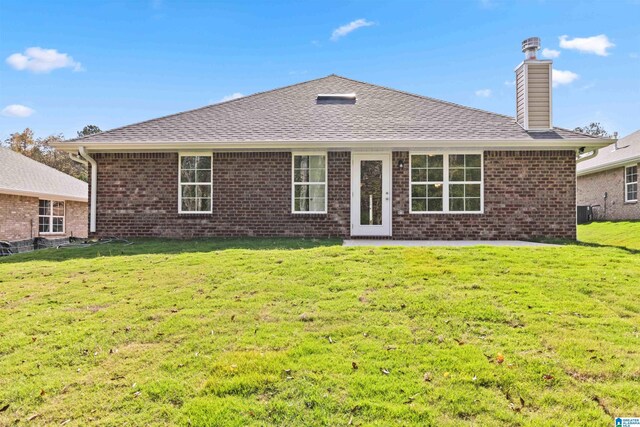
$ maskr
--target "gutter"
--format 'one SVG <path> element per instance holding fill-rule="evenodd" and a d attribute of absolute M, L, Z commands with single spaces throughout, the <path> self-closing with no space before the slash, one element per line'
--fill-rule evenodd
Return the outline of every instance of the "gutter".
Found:
<path fill-rule="evenodd" d="M 405 151 L 415 149 L 459 149 L 463 148 L 493 150 L 499 149 L 510 150 L 571 150 L 583 148 L 591 150 L 612 144 L 616 139 L 578 138 L 580 139 L 531 139 L 507 140 L 485 139 L 461 140 L 450 139 L 416 140 L 355 140 L 333 141 L 320 140 L 296 141 L 240 141 L 194 142 L 158 141 L 136 142 L 126 141 L 92 142 L 91 149 L 95 152 L 170 152 L 194 150 L 243 151 L 277 151 L 296 149 L 321 149 L 355 150 L 386 149 L 400 151 Z M 56 148 L 61 150 L 75 152 L 82 145 L 72 142 L 59 142 L 51 144 Z"/>
<path fill-rule="evenodd" d="M 90 232 L 93 233 L 96 231 L 96 216 L 97 208 L 96 210 L 97 190 L 97 162 L 93 158 L 89 156 L 84 146 L 78 147 L 79 155 L 87 162 L 91 164 L 91 183 L 90 206 Z"/>

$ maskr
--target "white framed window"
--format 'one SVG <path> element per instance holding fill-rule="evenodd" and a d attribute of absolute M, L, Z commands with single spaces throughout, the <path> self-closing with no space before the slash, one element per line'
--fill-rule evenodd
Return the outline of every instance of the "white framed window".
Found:
<path fill-rule="evenodd" d="M 39 234 L 64 234 L 65 230 L 65 201 L 47 200 L 39 200 Z"/>
<path fill-rule="evenodd" d="M 179 158 L 179 192 L 178 203 L 179 213 L 192 213 L 197 214 L 208 213 L 212 213 L 212 153 L 180 153 Z"/>
<path fill-rule="evenodd" d="M 309 214 L 312 213 L 327 213 L 327 153 L 292 153 L 292 212 Z"/>
<path fill-rule="evenodd" d="M 445 153 L 410 153 L 410 213 L 483 213 L 483 153 L 449 154 Z"/>
<path fill-rule="evenodd" d="M 625 202 L 637 202 L 638 198 L 638 166 L 636 165 L 625 167 Z"/>

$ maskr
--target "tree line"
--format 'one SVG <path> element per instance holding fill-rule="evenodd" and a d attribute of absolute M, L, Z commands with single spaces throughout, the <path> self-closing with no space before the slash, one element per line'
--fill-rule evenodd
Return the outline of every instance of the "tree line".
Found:
<path fill-rule="evenodd" d="M 87 167 L 74 161 L 70 158 L 68 153 L 55 149 L 52 145 L 52 143 L 64 141 L 63 135 L 52 135 L 45 137 L 35 137 L 33 131 L 28 127 L 24 131 L 11 134 L 8 138 L 0 142 L 0 146 L 3 146 L 53 168 L 87 182 L 88 178 Z M 94 125 L 87 125 L 82 130 L 77 132 L 78 137 L 86 136 L 102 132 L 100 128 Z"/>

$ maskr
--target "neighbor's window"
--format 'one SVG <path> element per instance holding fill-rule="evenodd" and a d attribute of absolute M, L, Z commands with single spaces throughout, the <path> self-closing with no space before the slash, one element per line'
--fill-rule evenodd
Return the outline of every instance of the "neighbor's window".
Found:
<path fill-rule="evenodd" d="M 212 213 L 212 156 L 209 154 L 185 154 L 180 156 L 179 171 L 180 188 L 179 195 L 179 213 Z"/>
<path fill-rule="evenodd" d="M 294 213 L 326 213 L 327 183 L 326 185 L 327 173 L 326 154 L 293 154 L 292 209 Z"/>
<path fill-rule="evenodd" d="M 634 202 L 638 200 L 638 169 L 637 165 L 635 166 L 629 166 L 625 168 L 625 202 Z"/>
<path fill-rule="evenodd" d="M 411 213 L 444 212 L 454 213 L 461 212 L 482 212 L 482 154 L 411 154 L 411 186 L 410 193 Z"/>
<path fill-rule="evenodd" d="M 39 233 L 45 234 L 48 233 L 64 233 L 64 220 L 65 210 L 64 201 L 43 200 L 39 200 Z"/>

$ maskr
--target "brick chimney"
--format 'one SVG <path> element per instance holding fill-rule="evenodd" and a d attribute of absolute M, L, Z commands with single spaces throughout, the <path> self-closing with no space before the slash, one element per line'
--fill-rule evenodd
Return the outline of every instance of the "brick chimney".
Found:
<path fill-rule="evenodd" d="M 544 131 L 552 128 L 552 60 L 537 60 L 537 52 L 540 48 L 540 38 L 534 37 L 522 41 L 522 50 L 525 54 L 525 60 L 515 69 L 516 79 L 516 120 L 526 131 Z"/>

